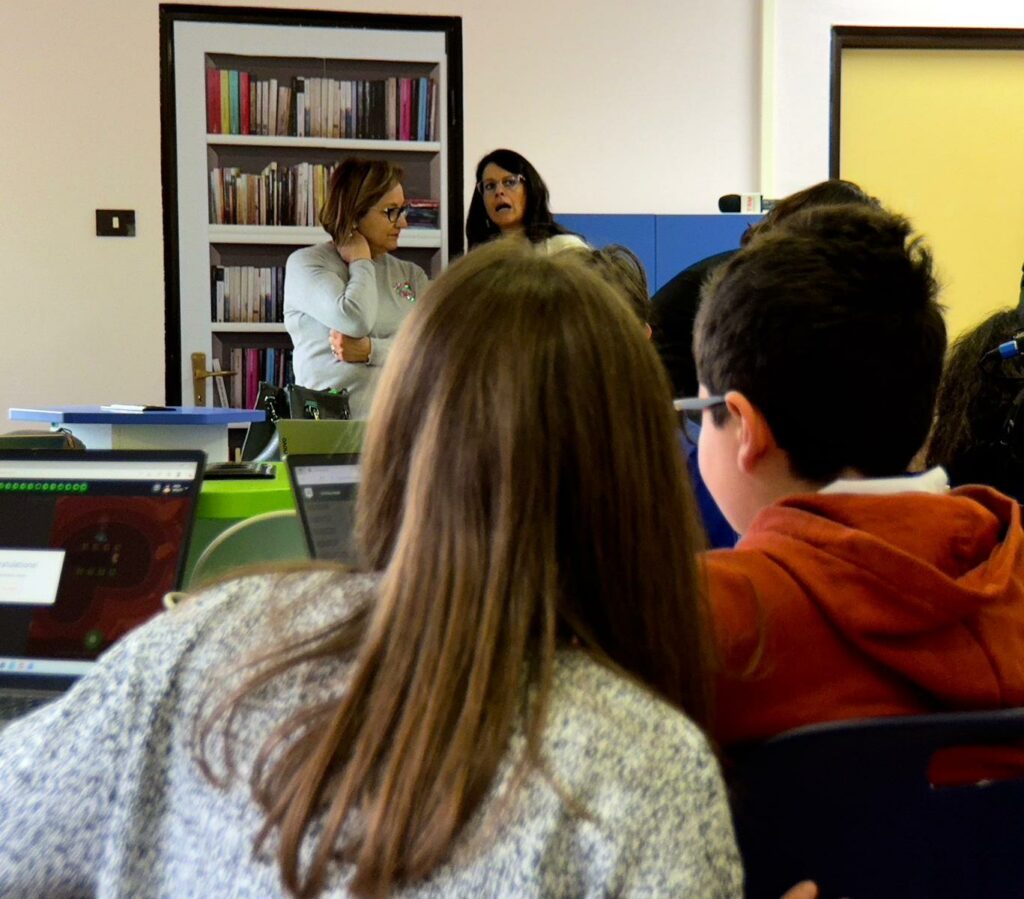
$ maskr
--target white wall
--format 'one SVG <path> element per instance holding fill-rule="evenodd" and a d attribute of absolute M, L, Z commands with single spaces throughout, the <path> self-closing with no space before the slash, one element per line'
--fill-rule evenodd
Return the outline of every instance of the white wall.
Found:
<path fill-rule="evenodd" d="M 762 191 L 770 196 L 782 196 L 828 177 L 831 29 L 833 25 L 927 27 L 987 27 L 1024 28 L 1024 4 L 1019 0 L 764 0 L 769 25 L 764 28 L 764 56 L 773 62 L 765 71 L 765 134 L 772 136 L 764 143 Z"/>
<path fill-rule="evenodd" d="M 160 153 L 158 0 L 9 0 L 0 15 L 0 82 L 3 86 L 4 127 L 0 131 L 0 262 L 4 291 L 4 325 L 0 330 L 0 431 L 7 407 L 163 399 L 163 292 Z M 528 0 L 318 0 L 323 9 L 463 16 L 465 148 L 467 166 L 492 147 L 510 145 L 533 160 L 551 187 L 554 210 L 568 212 L 711 212 L 720 193 L 757 187 L 760 13 L 754 0 Z M 137 212 L 137 238 L 95 238 L 95 208 L 132 208 Z M 245 5 L 309 8 L 311 0 L 242 0 Z"/>

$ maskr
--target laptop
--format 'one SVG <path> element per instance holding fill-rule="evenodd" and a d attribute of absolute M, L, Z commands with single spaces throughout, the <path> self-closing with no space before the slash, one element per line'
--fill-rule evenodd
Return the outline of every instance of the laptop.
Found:
<path fill-rule="evenodd" d="M 339 562 L 355 567 L 359 561 L 354 536 L 356 498 L 359 479 L 359 455 L 351 453 L 330 453 L 326 454 L 290 454 L 285 458 L 309 553 L 312 558 Z"/>
<path fill-rule="evenodd" d="M 0 725 L 63 693 L 95 664 L 96 658 L 121 637 L 162 610 L 164 595 L 180 586 L 205 460 L 202 451 L 0 451 Z"/>

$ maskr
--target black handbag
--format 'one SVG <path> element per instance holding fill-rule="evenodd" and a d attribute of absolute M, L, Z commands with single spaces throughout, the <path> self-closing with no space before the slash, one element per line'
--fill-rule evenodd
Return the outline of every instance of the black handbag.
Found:
<path fill-rule="evenodd" d="M 346 387 L 339 390 L 318 390 L 294 384 L 284 387 L 287 398 L 291 418 L 338 420 L 351 420 L 351 413 L 349 399 L 349 392 Z"/>
<path fill-rule="evenodd" d="M 246 461 L 264 461 L 280 459 L 279 439 L 274 422 L 284 418 L 293 418 L 319 420 L 351 420 L 348 388 L 337 390 L 318 390 L 293 384 L 282 387 L 261 381 L 255 408 L 264 410 L 267 416 L 265 421 L 251 423 L 242 450 L 242 458 Z"/>
<path fill-rule="evenodd" d="M 351 420 L 348 388 L 337 390 L 319 390 L 294 384 L 281 387 L 261 381 L 255 408 L 266 411 L 268 421 L 273 422 L 281 418 L 341 420 Z"/>

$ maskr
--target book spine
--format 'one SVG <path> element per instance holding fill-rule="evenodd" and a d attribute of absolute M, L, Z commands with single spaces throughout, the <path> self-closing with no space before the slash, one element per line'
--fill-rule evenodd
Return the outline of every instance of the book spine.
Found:
<path fill-rule="evenodd" d="M 438 126 L 439 89 L 438 84 L 435 80 L 431 79 L 430 84 L 429 125 L 429 140 L 434 141 L 438 141 L 440 132 Z"/>
<path fill-rule="evenodd" d="M 226 409 L 229 405 L 226 387 L 224 383 L 225 377 L 214 377 L 213 380 L 216 389 L 215 398 L 218 401 L 214 404 Z M 217 372 L 222 371 L 221 359 L 214 357 L 211 360 L 210 367 L 212 371 Z"/>
<path fill-rule="evenodd" d="M 240 106 L 239 83 L 239 72 L 232 69 L 229 74 L 230 110 L 230 134 L 240 134 Z"/>
<path fill-rule="evenodd" d="M 257 399 L 260 366 L 259 363 L 259 350 L 255 347 L 247 347 L 245 351 L 245 394 L 244 399 L 246 408 L 254 408 Z"/>
<path fill-rule="evenodd" d="M 276 134 L 283 136 L 288 135 L 289 130 L 288 125 L 290 118 L 291 92 L 291 88 L 287 86 L 279 86 L 278 91 L 278 100 L 277 121 Z"/>
<path fill-rule="evenodd" d="M 299 137 L 305 136 L 304 131 L 304 115 L 303 111 L 305 92 L 305 79 L 302 77 L 297 77 L 293 79 L 294 108 L 292 126 L 292 134 Z"/>
<path fill-rule="evenodd" d="M 426 77 L 419 78 L 419 103 L 417 140 L 422 141 L 427 141 L 427 129 L 428 121 L 427 114 L 429 87 L 429 83 Z"/>
<path fill-rule="evenodd" d="M 230 106 L 230 75 L 228 70 L 219 70 L 220 82 L 220 99 L 221 125 L 219 133 L 225 134 L 229 134 L 231 125 Z"/>
<path fill-rule="evenodd" d="M 410 141 L 411 125 L 411 79 L 407 78 L 400 78 L 400 122 L 399 139 L 403 141 Z"/>
<path fill-rule="evenodd" d="M 220 133 L 221 124 L 220 101 L 220 72 L 214 68 L 208 68 L 206 72 L 207 96 L 207 133 L 212 134 Z"/>
<path fill-rule="evenodd" d="M 230 369 L 237 373 L 231 377 L 232 385 L 232 405 L 236 408 L 244 408 L 243 403 L 243 397 L 244 393 L 243 386 L 244 379 L 243 364 L 243 350 L 239 347 L 235 347 L 230 350 Z"/>
<path fill-rule="evenodd" d="M 277 135 L 278 84 L 276 78 L 271 78 L 269 84 L 268 90 L 269 98 L 268 123 L 269 135 Z"/>
<path fill-rule="evenodd" d="M 246 135 L 251 134 L 250 81 L 250 74 L 242 71 L 239 76 L 240 112 L 240 133 Z"/>

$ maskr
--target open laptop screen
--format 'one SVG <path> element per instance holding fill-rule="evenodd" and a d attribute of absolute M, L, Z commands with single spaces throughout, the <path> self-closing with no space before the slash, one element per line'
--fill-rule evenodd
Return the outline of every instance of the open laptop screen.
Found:
<path fill-rule="evenodd" d="M 359 479 L 358 454 L 297 455 L 289 454 L 286 459 L 299 512 L 311 558 L 336 561 L 353 566 L 359 564 L 354 535 L 356 499 Z"/>
<path fill-rule="evenodd" d="M 116 640 L 161 610 L 163 595 L 180 584 L 205 456 L 198 452 L 96 452 L 0 453 L 0 684 L 10 687 L 12 677 L 72 679 L 86 672 L 96 657 Z"/>

